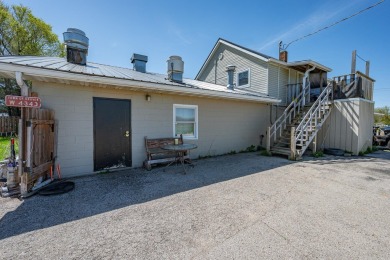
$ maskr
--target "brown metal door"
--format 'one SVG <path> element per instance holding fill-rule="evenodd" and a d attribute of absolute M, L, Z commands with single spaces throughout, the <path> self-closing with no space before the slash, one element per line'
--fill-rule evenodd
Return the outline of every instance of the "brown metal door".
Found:
<path fill-rule="evenodd" d="M 109 168 L 128 167 L 132 167 L 131 146 L 131 101 L 127 100 L 103 98 L 93 98 L 94 116 L 94 170 L 96 171 Z"/>

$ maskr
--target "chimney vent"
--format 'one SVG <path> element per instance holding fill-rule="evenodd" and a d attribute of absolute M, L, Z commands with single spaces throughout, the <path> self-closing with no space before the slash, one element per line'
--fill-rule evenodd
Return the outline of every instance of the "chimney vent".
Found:
<path fill-rule="evenodd" d="M 64 41 L 66 48 L 67 61 L 76 64 L 82 65 L 86 65 L 87 60 L 86 59 L 88 52 L 89 40 L 86 36 L 84 32 L 78 29 L 72 28 L 68 28 L 66 33 L 65 31 L 63 34 Z"/>
<path fill-rule="evenodd" d="M 285 50 L 281 50 L 279 53 L 279 60 L 286 62 L 288 61 L 288 52 Z"/>
<path fill-rule="evenodd" d="M 148 60 L 148 58 L 147 56 L 134 53 L 131 58 L 131 63 L 133 63 L 133 69 L 136 71 L 144 73 L 146 72 L 146 64 Z"/>
<path fill-rule="evenodd" d="M 234 73 L 236 68 L 237 67 L 233 65 L 229 65 L 226 67 L 226 71 L 228 74 L 228 81 L 227 88 L 233 90 L 234 88 Z"/>
<path fill-rule="evenodd" d="M 168 62 L 167 60 L 168 70 L 168 79 L 172 81 L 178 82 L 182 82 L 184 69 L 184 62 L 183 62 L 181 57 L 179 56 L 170 56 Z"/>

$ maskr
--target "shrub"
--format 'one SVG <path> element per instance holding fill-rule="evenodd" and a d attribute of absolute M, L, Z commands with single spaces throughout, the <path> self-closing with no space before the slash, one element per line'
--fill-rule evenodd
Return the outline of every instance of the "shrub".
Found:
<path fill-rule="evenodd" d="M 247 153 L 248 152 L 255 152 L 256 151 L 256 147 L 253 145 L 252 145 L 246 148 Z"/>
<path fill-rule="evenodd" d="M 372 151 L 371 147 L 368 147 L 364 153 L 367 154 L 372 153 Z"/>
<path fill-rule="evenodd" d="M 272 154 L 266 150 L 264 150 L 260 152 L 260 155 L 263 156 L 271 156 Z"/>
<path fill-rule="evenodd" d="M 324 155 L 322 151 L 318 151 L 313 153 L 313 157 L 317 158 L 325 156 Z"/>

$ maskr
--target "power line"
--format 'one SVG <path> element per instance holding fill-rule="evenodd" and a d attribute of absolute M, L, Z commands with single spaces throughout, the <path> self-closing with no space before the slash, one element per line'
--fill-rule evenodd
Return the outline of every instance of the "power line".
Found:
<path fill-rule="evenodd" d="M 360 59 L 365 62 L 368 62 L 366 60 L 361 57 L 356 53 L 356 56 Z"/>
<path fill-rule="evenodd" d="M 386 0 L 381 0 L 375 4 L 370 6 L 355 13 L 334 23 L 325 27 L 322 28 L 312 33 L 310 33 L 306 35 L 292 41 L 286 45 L 283 46 L 283 50 L 284 48 L 285 50 L 293 43 L 308 37 L 318 33 L 322 31 L 330 28 L 353 17 L 358 15 L 384 2 Z"/>

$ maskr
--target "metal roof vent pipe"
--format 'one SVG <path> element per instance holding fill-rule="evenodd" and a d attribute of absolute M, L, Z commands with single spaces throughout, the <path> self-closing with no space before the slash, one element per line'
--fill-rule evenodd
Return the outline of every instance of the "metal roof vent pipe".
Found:
<path fill-rule="evenodd" d="M 86 65 L 87 59 L 86 59 L 88 52 L 89 40 L 86 36 L 84 32 L 78 29 L 73 28 L 69 28 L 66 30 L 68 31 L 63 33 L 64 42 L 66 47 L 66 49 L 67 61 L 76 64 L 82 65 Z"/>
<path fill-rule="evenodd" d="M 184 67 L 184 63 L 181 57 L 179 56 L 170 56 L 168 62 L 167 60 L 168 70 L 168 79 L 175 82 L 182 82 L 183 78 Z"/>
<path fill-rule="evenodd" d="M 148 60 L 148 56 L 138 54 L 134 53 L 131 58 L 131 63 L 133 63 L 133 70 L 144 73 L 146 72 L 146 64 Z"/>
<path fill-rule="evenodd" d="M 228 81 L 227 88 L 233 90 L 234 90 L 234 73 L 236 68 L 237 67 L 233 65 L 229 65 L 226 67 L 226 71 L 228 74 Z"/>

